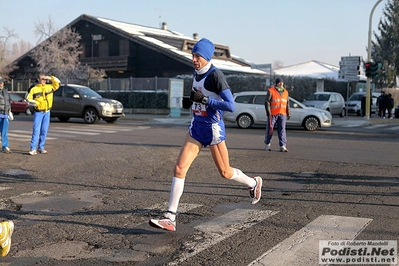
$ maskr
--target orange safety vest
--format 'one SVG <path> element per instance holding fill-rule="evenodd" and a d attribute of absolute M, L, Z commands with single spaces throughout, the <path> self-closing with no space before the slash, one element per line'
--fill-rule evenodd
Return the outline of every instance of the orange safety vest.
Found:
<path fill-rule="evenodd" d="M 288 90 L 284 90 L 281 95 L 276 88 L 272 87 L 273 88 L 269 88 L 269 92 L 271 95 L 270 105 L 270 109 L 271 115 L 276 115 L 280 114 L 287 115 L 288 94 Z"/>

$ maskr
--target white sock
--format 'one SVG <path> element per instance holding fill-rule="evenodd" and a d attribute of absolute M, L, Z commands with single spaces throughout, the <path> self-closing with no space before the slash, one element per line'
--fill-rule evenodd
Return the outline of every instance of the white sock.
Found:
<path fill-rule="evenodd" d="M 246 184 L 249 188 L 253 188 L 256 186 L 256 182 L 255 179 L 250 177 L 243 173 L 240 169 L 234 168 L 233 167 L 234 173 L 231 179 L 241 183 Z"/>
<path fill-rule="evenodd" d="M 184 189 L 185 178 L 181 178 L 173 177 L 171 188 L 169 204 L 168 207 L 168 211 L 172 212 L 177 213 L 178 205 Z M 168 218 L 170 218 L 173 222 L 175 219 L 177 214 L 167 213 Z"/>

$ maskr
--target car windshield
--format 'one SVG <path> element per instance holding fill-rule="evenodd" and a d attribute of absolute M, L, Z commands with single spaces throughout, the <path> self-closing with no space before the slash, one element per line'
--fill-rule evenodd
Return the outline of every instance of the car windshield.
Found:
<path fill-rule="evenodd" d="M 330 95 L 328 94 L 314 94 L 310 96 L 308 100 L 319 101 L 328 101 L 330 97 Z"/>
<path fill-rule="evenodd" d="M 91 89 L 87 87 L 75 87 L 77 91 L 78 91 L 82 94 L 84 98 L 102 98 L 102 96 L 98 94 L 98 93 Z"/>
<path fill-rule="evenodd" d="M 361 101 L 362 98 L 364 94 L 354 94 L 347 100 L 352 101 Z"/>
<path fill-rule="evenodd" d="M 22 101 L 23 99 L 20 95 L 11 93 L 10 92 L 9 96 L 12 101 Z"/>

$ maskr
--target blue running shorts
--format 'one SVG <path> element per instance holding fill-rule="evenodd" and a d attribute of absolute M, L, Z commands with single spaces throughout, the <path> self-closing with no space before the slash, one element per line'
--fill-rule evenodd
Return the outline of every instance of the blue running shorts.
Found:
<path fill-rule="evenodd" d="M 195 121 L 197 120 L 193 119 L 192 119 L 191 123 L 189 126 L 189 132 L 190 136 L 199 142 L 205 147 L 209 145 L 215 145 L 220 143 L 226 139 L 226 135 L 224 121 L 222 120 L 216 123 L 200 123 Z"/>

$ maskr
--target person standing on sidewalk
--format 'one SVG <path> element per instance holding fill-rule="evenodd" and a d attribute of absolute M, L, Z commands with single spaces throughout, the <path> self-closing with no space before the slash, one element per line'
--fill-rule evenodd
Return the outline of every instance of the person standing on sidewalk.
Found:
<path fill-rule="evenodd" d="M 387 96 L 387 104 L 386 102 L 388 113 L 388 117 L 389 119 L 393 119 L 393 116 L 392 111 L 394 107 L 394 98 L 393 100 L 392 95 L 390 92 Z"/>
<path fill-rule="evenodd" d="M 384 118 L 385 118 L 386 108 L 386 96 L 384 91 L 381 91 L 381 95 L 377 98 L 378 116 Z"/>
<path fill-rule="evenodd" d="M 214 162 L 221 176 L 227 179 L 234 180 L 243 184 L 249 189 L 252 204 L 256 204 L 261 199 L 262 178 L 258 176 L 253 178 L 245 175 L 240 169 L 230 167 L 228 151 L 225 141 L 226 137 L 225 125 L 223 119 L 223 111 L 234 111 L 235 106 L 232 94 L 228 84 L 222 71 L 214 67 L 211 61 L 215 49 L 213 43 L 207 39 L 201 39 L 194 46 L 192 50 L 192 62 L 195 70 L 192 89 L 190 97 L 191 101 L 193 101 L 192 108 L 193 115 L 186 138 L 181 148 L 174 170 L 174 176 L 172 180 L 169 203 L 167 211 L 158 219 L 150 219 L 149 224 L 154 227 L 171 231 L 176 231 L 176 217 L 178 209 L 178 205 L 183 192 L 186 175 L 191 165 L 203 147 L 209 146 Z"/>
<path fill-rule="evenodd" d="M 264 140 L 266 150 L 271 151 L 271 143 L 273 132 L 275 125 L 277 125 L 278 136 L 279 140 L 280 152 L 288 152 L 287 146 L 286 131 L 286 122 L 290 117 L 289 100 L 289 96 L 288 91 L 284 88 L 284 84 L 283 79 L 277 78 L 275 83 L 275 87 L 269 88 L 266 95 L 265 106 L 266 113 L 268 118 L 268 123 L 266 127 L 265 142 Z"/>
<path fill-rule="evenodd" d="M 35 155 L 38 153 L 46 154 L 47 152 L 44 148 L 45 143 L 48 130 L 50 122 L 50 111 L 52 107 L 53 101 L 53 92 L 59 88 L 60 84 L 60 80 L 53 76 L 47 76 L 43 74 L 39 74 L 38 78 L 39 84 L 31 88 L 27 97 L 28 102 L 34 106 L 35 110 L 33 120 L 33 127 L 29 155 Z M 51 84 L 47 84 L 47 81 L 51 81 Z"/>
<path fill-rule="evenodd" d="M 0 76 L 0 127 L 1 137 L 2 147 L 2 151 L 9 154 L 11 151 L 9 147 L 8 133 L 9 127 L 9 120 L 11 111 L 11 107 L 9 95 L 7 90 L 4 86 L 4 81 Z"/>

